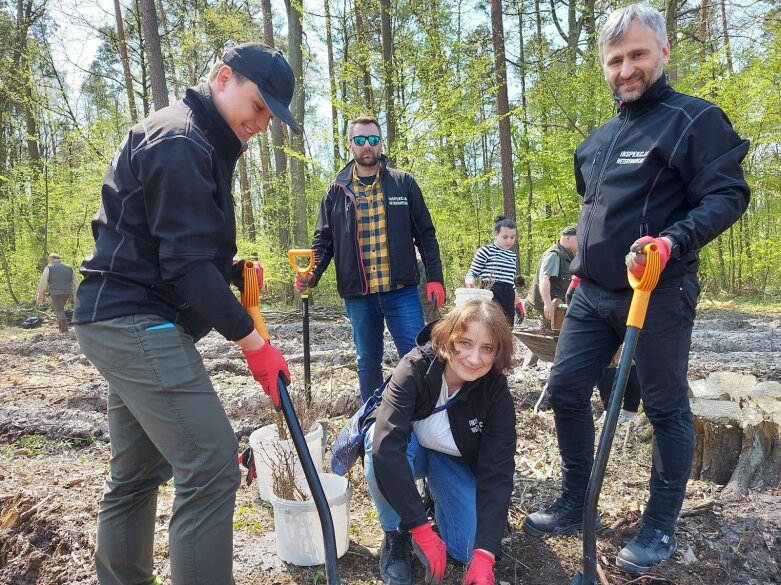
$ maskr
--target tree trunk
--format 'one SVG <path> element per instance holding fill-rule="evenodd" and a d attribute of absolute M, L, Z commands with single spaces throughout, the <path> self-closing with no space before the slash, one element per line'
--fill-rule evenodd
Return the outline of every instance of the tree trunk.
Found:
<path fill-rule="evenodd" d="M 153 101 L 154 107 L 156 111 L 168 106 L 168 93 L 163 62 L 158 25 L 157 15 L 154 0 L 139 0 L 139 5 L 141 12 L 145 42 L 145 47 L 148 59 Z"/>
<path fill-rule="evenodd" d="M 665 13 L 665 17 L 667 28 L 668 39 L 670 44 L 671 54 L 677 43 L 677 33 L 678 11 L 679 0 L 667 0 Z M 673 85 L 677 82 L 677 67 L 675 59 L 671 59 L 667 67 L 667 77 L 670 84 Z"/>
<path fill-rule="evenodd" d="M 301 0 L 286 0 L 288 15 L 288 50 L 290 63 L 296 82 L 292 105 L 292 114 L 304 129 L 304 118 L 305 96 L 303 84 L 303 58 L 302 45 L 303 39 L 302 22 L 303 18 Z M 309 238 L 307 216 L 305 174 L 304 162 L 305 158 L 303 136 L 290 132 L 291 148 L 296 155 L 291 160 L 291 198 L 294 209 L 294 242 L 296 247 L 305 248 L 308 244 Z"/>
<path fill-rule="evenodd" d="M 362 73 L 363 85 L 362 89 L 364 96 L 365 103 L 364 107 L 373 115 L 376 115 L 376 110 L 374 104 L 373 94 L 369 63 L 369 50 L 366 31 L 362 12 L 363 8 L 360 0 L 355 0 L 356 35 L 358 52 L 357 57 Z"/>
<path fill-rule="evenodd" d="M 380 0 L 381 27 L 384 83 L 384 90 L 386 106 L 386 112 L 387 134 L 385 139 L 386 149 L 390 165 L 395 167 L 396 131 L 396 119 L 394 101 L 395 91 L 393 49 L 393 37 L 390 12 L 390 0 Z"/>
<path fill-rule="evenodd" d="M 119 0 L 114 0 L 114 7 L 117 26 L 118 43 L 124 78 L 124 82 L 132 124 L 135 125 L 138 121 L 138 114 L 135 101 L 135 96 L 133 86 L 125 35 L 123 19 Z"/>
<path fill-rule="evenodd" d="M 516 217 L 511 135 L 510 130 L 509 107 L 505 58 L 503 22 L 502 17 L 502 0 L 491 0 L 492 37 L 495 56 L 495 80 L 497 88 L 497 112 L 499 119 L 499 135 L 504 215 L 514 221 Z"/>
<path fill-rule="evenodd" d="M 168 23 L 163 0 L 158 0 L 157 8 L 160 18 L 160 22 L 162 26 L 163 33 L 161 40 L 165 48 L 172 85 L 172 88 L 174 99 L 178 99 L 178 85 L 176 71 L 176 67 L 173 50 L 171 45 L 169 32 L 168 29 Z"/>
<path fill-rule="evenodd" d="M 725 0 L 720 0 L 723 34 L 723 44 L 726 58 L 727 70 L 731 77 L 734 71 L 731 51 L 730 38 L 728 28 L 728 21 Z"/>
<path fill-rule="evenodd" d="M 522 273 L 531 274 L 532 256 L 532 213 L 534 201 L 534 186 L 532 178 L 531 158 L 532 154 L 530 146 L 529 133 L 529 114 L 527 105 L 526 86 L 527 65 L 523 29 L 524 5 L 522 0 L 518 4 L 519 44 L 519 71 L 521 87 L 522 125 L 524 154 L 525 162 L 527 187 L 528 191 L 526 217 L 526 253 Z"/>
<path fill-rule="evenodd" d="M 242 235 L 251 242 L 256 242 L 256 228 L 251 193 L 250 183 L 247 170 L 247 157 L 246 154 L 240 157 L 238 162 L 239 172 L 240 195 L 241 209 Z"/>
<path fill-rule="evenodd" d="M 331 117 L 332 137 L 333 159 L 333 170 L 339 169 L 341 160 L 340 135 L 338 125 L 338 112 L 336 106 L 337 93 L 334 60 L 333 41 L 330 10 L 330 0 L 324 0 L 324 12 L 326 32 L 327 55 L 329 79 L 329 90 L 331 101 Z"/>
<path fill-rule="evenodd" d="M 271 137 L 273 152 L 275 176 L 273 180 L 268 174 L 264 188 L 266 207 L 276 210 L 274 215 L 277 221 L 278 238 L 282 251 L 290 248 L 289 218 L 287 180 L 287 157 L 284 150 L 285 132 L 283 125 L 278 119 L 273 119 L 271 125 Z M 275 47 L 271 6 L 270 0 L 261 0 L 264 37 L 264 43 L 272 47 Z"/>
<path fill-rule="evenodd" d="M 772 381 L 757 382 L 755 376 L 726 372 L 715 372 L 705 379 L 691 382 L 691 402 L 695 432 L 695 450 L 691 478 L 696 479 L 707 479 L 726 486 L 722 492 L 722 498 L 744 494 L 750 489 L 773 489 L 781 483 L 781 383 Z"/>

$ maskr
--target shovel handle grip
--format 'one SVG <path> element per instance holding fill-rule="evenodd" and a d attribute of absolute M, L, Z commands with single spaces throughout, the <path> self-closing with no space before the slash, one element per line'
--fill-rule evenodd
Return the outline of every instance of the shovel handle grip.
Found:
<path fill-rule="evenodd" d="M 642 329 L 647 311 L 651 293 L 657 285 L 660 276 L 661 270 L 658 245 L 654 243 L 649 243 L 641 250 L 646 256 L 646 265 L 642 277 L 638 279 L 631 272 L 627 271 L 629 282 L 634 291 L 626 324 L 637 329 Z"/>
<path fill-rule="evenodd" d="M 311 249 L 292 249 L 288 251 L 288 259 L 293 270 L 302 276 L 306 276 L 313 269 L 315 261 L 314 251 Z M 306 266 L 302 266 L 298 264 L 298 259 L 304 259 L 308 262 Z"/>
<path fill-rule="evenodd" d="M 241 295 L 241 302 L 243 306 L 252 319 L 255 328 L 264 340 L 269 341 L 270 337 L 259 307 L 260 295 L 260 286 L 258 272 L 259 264 L 256 269 L 256 263 L 251 261 L 246 261 L 244 267 L 243 272 L 244 286 Z"/>

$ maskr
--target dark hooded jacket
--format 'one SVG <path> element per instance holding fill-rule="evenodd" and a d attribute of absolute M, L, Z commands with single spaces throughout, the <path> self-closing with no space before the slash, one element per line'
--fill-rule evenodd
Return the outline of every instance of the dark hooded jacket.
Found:
<path fill-rule="evenodd" d="M 409 173 L 389 167 L 387 158 L 383 155 L 381 159 L 381 182 L 384 198 L 390 266 L 391 285 L 417 285 L 419 280 L 415 250 L 416 246 L 426 268 L 428 282 L 444 283 L 439 248 L 433 223 L 420 189 L 415 180 Z M 321 201 L 312 245 L 316 260 L 313 270 L 315 277 L 314 285 L 334 259 L 338 294 L 343 298 L 362 296 L 368 293 L 367 277 L 364 268 L 358 238 L 357 203 L 352 189 L 353 169 L 356 162 L 352 161 L 341 170 Z"/>
<path fill-rule="evenodd" d="M 700 249 L 734 223 L 747 208 L 750 192 L 741 168 L 741 162 L 748 152 L 749 143 L 736 134 L 725 114 L 715 104 L 674 91 L 662 76 L 637 101 L 621 105 L 617 116 L 606 122 L 582 142 L 575 151 L 575 179 L 583 204 L 577 228 L 578 252 L 571 265 L 572 272 L 612 290 L 629 289 L 624 259 L 632 243 L 642 236 L 669 236 L 678 244 L 661 276 L 661 282 L 698 271 Z"/>
<path fill-rule="evenodd" d="M 501 554 L 501 542 L 513 488 L 514 458 L 516 448 L 515 409 L 505 375 L 491 371 L 480 379 L 464 384 L 447 410 L 453 438 L 465 462 L 477 477 L 477 527 L 474 547 L 485 549 L 497 555 Z M 445 363 L 437 359 L 429 341 L 432 323 L 419 333 L 419 346 L 402 358 L 383 393 L 380 405 L 370 418 L 375 418 L 373 453 L 375 475 L 381 492 L 400 517 L 400 530 L 407 530 L 427 522 L 426 511 L 417 490 L 406 456 L 406 449 L 413 427 L 411 422 L 424 419 L 434 410 L 441 390 Z"/>
<path fill-rule="evenodd" d="M 253 323 L 229 287 L 236 248 L 236 229 L 231 185 L 236 162 L 244 146 L 214 106 L 208 84 L 187 90 L 184 99 L 156 112 L 132 128 L 114 157 L 104 177 L 101 208 L 92 221 L 92 231 L 96 242 L 93 254 L 82 263 L 81 272 L 85 277 L 78 290 L 73 322 L 79 324 L 142 313 L 155 314 L 181 326 L 196 340 L 215 328 L 229 340 L 241 339 L 252 331 Z"/>

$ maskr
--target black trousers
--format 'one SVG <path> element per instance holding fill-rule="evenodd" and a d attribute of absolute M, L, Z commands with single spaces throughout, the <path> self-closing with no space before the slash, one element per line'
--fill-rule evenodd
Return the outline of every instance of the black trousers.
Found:
<path fill-rule="evenodd" d="M 645 523 L 666 531 L 672 531 L 682 504 L 691 467 L 694 444 L 694 437 L 687 382 L 688 358 L 699 287 L 695 273 L 659 283 L 651 296 L 644 327 L 638 338 L 635 359 L 645 412 L 654 429 L 649 501 L 644 516 Z M 562 488 L 564 496 L 581 502 L 584 498 L 594 458 L 594 425 L 591 413 L 590 399 L 595 382 L 612 358 L 624 338 L 632 290 L 612 291 L 584 278 L 574 295 L 564 320 L 549 381 L 550 403 L 554 413 L 557 435 L 562 461 Z"/>
<path fill-rule="evenodd" d="M 511 327 L 513 326 L 515 314 L 514 310 L 515 304 L 515 289 L 513 285 L 502 282 L 495 282 L 491 289 L 494 295 L 493 300 L 499 304 L 507 317 Z"/>

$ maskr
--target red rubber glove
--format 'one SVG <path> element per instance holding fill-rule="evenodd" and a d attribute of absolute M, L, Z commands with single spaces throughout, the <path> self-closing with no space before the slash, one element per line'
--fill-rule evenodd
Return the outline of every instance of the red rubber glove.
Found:
<path fill-rule="evenodd" d="M 255 380 L 259 382 L 265 392 L 271 399 L 274 406 L 278 411 L 281 407 L 278 387 L 277 385 L 279 376 L 282 375 L 287 384 L 290 380 L 290 374 L 286 363 L 280 351 L 267 342 L 259 349 L 252 351 L 243 351 L 247 360 L 248 366 Z"/>
<path fill-rule="evenodd" d="M 301 291 L 308 288 L 312 288 L 316 286 L 317 282 L 317 277 L 313 272 L 309 272 L 306 276 L 303 276 L 299 273 L 296 274 L 295 281 L 295 286 L 297 290 Z"/>
<path fill-rule="evenodd" d="M 434 297 L 434 302 L 437 309 L 441 308 L 445 302 L 445 292 L 442 284 L 438 282 L 428 282 L 426 286 L 426 298 L 431 299 Z"/>
<path fill-rule="evenodd" d="M 480 549 L 476 549 L 468 566 L 462 585 L 495 585 L 495 580 L 493 568 L 495 563 L 495 559 L 491 557 L 488 553 Z"/>
<path fill-rule="evenodd" d="M 642 278 L 646 264 L 646 255 L 640 251 L 647 245 L 652 243 L 657 244 L 659 252 L 660 268 L 660 272 L 663 271 L 670 257 L 671 251 L 671 247 L 668 241 L 661 237 L 644 236 L 633 243 L 630 247 L 630 252 L 626 257 L 626 264 L 629 272 L 637 278 Z"/>
<path fill-rule="evenodd" d="M 523 303 L 524 302 L 520 301 L 515 304 L 516 321 L 515 325 L 520 325 L 523 321 L 525 317 L 525 308 Z"/>
<path fill-rule="evenodd" d="M 578 287 L 581 281 L 580 277 L 573 275 L 571 281 L 565 294 L 565 302 L 568 306 L 570 304 L 575 291 Z"/>
<path fill-rule="evenodd" d="M 440 585 L 445 573 L 446 565 L 446 545 L 433 531 L 430 524 L 428 522 L 409 530 L 413 541 L 413 548 L 416 554 L 426 569 L 425 582 L 434 585 Z"/>

